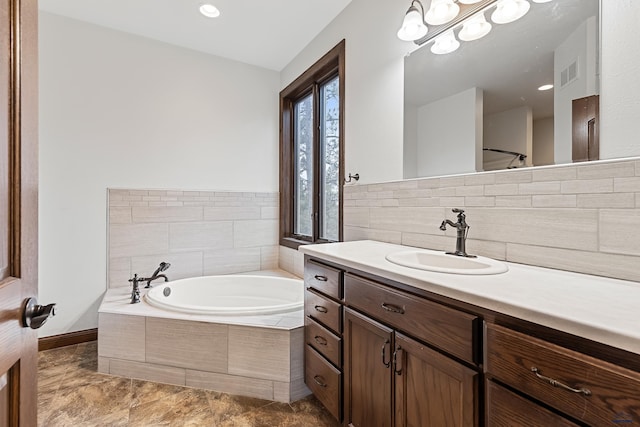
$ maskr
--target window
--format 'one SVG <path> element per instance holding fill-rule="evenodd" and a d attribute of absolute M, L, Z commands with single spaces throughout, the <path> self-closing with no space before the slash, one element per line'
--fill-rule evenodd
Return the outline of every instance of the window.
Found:
<path fill-rule="evenodd" d="M 280 244 L 295 248 L 300 244 L 336 241 L 342 240 L 342 214 L 343 150 L 344 62 L 344 40 L 334 48 L 280 93 L 280 118 L 281 124 L 280 147 Z"/>

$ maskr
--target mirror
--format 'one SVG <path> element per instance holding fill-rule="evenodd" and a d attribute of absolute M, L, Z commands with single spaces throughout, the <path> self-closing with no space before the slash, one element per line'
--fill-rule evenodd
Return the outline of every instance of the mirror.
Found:
<path fill-rule="evenodd" d="M 597 159 L 597 133 L 600 55 L 599 26 L 599 0 L 554 0 L 546 3 L 531 2 L 529 13 L 515 22 L 499 25 L 489 21 L 493 8 L 483 12 L 493 28 L 487 36 L 475 41 L 462 42 L 457 51 L 443 55 L 431 53 L 432 42 L 426 43 L 405 58 L 404 178 L 445 175 L 480 171 L 545 165 Z M 544 84 L 554 84 L 551 90 L 542 91 L 537 89 Z M 454 29 L 456 36 L 461 27 Z"/>

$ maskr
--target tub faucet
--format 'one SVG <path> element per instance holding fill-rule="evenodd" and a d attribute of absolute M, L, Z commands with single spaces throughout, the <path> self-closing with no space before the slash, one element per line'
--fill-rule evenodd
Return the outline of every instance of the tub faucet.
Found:
<path fill-rule="evenodd" d="M 446 252 L 448 254 L 465 257 L 477 257 L 474 255 L 470 255 L 466 253 L 466 239 L 470 226 L 466 222 L 466 217 L 462 209 L 455 208 L 451 211 L 457 214 L 458 221 L 455 223 L 448 219 L 443 220 L 440 226 L 440 230 L 445 231 L 447 224 L 457 229 L 456 247 L 455 252 Z"/>
<path fill-rule="evenodd" d="M 164 278 L 165 283 L 166 282 L 170 281 L 169 280 L 166 275 L 162 274 L 158 274 L 165 271 L 172 265 L 170 263 L 164 262 L 160 262 L 159 266 L 149 278 L 144 278 L 139 280 L 148 282 L 145 288 L 151 288 L 151 282 L 160 278 Z"/>

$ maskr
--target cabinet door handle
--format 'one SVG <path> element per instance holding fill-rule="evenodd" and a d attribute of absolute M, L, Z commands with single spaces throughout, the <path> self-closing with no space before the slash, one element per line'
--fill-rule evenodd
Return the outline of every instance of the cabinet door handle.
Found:
<path fill-rule="evenodd" d="M 386 350 L 391 341 L 387 340 L 386 340 L 382 347 L 381 355 L 382 359 L 382 362 L 385 367 L 390 367 L 391 361 L 387 361 L 387 359 L 386 355 L 387 351 Z"/>
<path fill-rule="evenodd" d="M 328 342 L 324 337 L 320 336 L 315 336 L 314 339 L 317 344 L 324 346 L 326 346 Z"/>
<path fill-rule="evenodd" d="M 319 281 L 325 282 L 329 280 L 328 279 L 326 276 L 320 275 L 315 275 L 314 278 Z"/>
<path fill-rule="evenodd" d="M 314 307 L 316 311 L 323 313 L 327 313 L 328 311 L 328 309 L 326 307 L 318 305 L 315 305 Z"/>
<path fill-rule="evenodd" d="M 399 306 L 392 304 L 386 303 L 382 303 L 381 307 L 385 310 L 391 312 L 400 314 L 404 314 L 405 312 L 403 308 Z"/>
<path fill-rule="evenodd" d="M 535 375 L 538 378 L 552 385 L 552 386 L 561 388 L 571 392 L 576 393 L 582 394 L 589 397 L 592 393 L 589 389 L 585 388 L 575 388 L 567 385 L 561 382 L 546 376 L 542 375 L 537 367 L 532 367 L 531 370 Z"/>
<path fill-rule="evenodd" d="M 313 378 L 314 382 L 320 386 L 326 388 L 327 386 L 327 385 L 324 381 L 323 377 L 319 375 L 315 375 Z"/>
<path fill-rule="evenodd" d="M 400 376 L 402 373 L 402 348 L 399 346 L 397 346 L 395 351 L 394 352 L 393 357 L 394 371 L 396 375 Z"/>

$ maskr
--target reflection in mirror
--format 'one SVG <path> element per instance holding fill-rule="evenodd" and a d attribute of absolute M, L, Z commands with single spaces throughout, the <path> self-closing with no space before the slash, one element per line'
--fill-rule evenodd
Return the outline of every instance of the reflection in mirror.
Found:
<path fill-rule="evenodd" d="M 503 25 L 493 23 L 492 31 L 481 39 L 462 43 L 459 49 L 450 54 L 436 55 L 431 52 L 432 42 L 427 43 L 405 58 L 404 178 L 408 178 L 565 163 L 597 159 L 599 72 L 599 0 L 555 0 L 545 3 L 532 3 L 529 12 L 518 21 Z M 490 23 L 492 9 L 483 12 Z M 552 89 L 542 90 L 542 85 L 553 85 Z M 453 31 L 457 38 L 460 31 L 459 27 Z"/>

